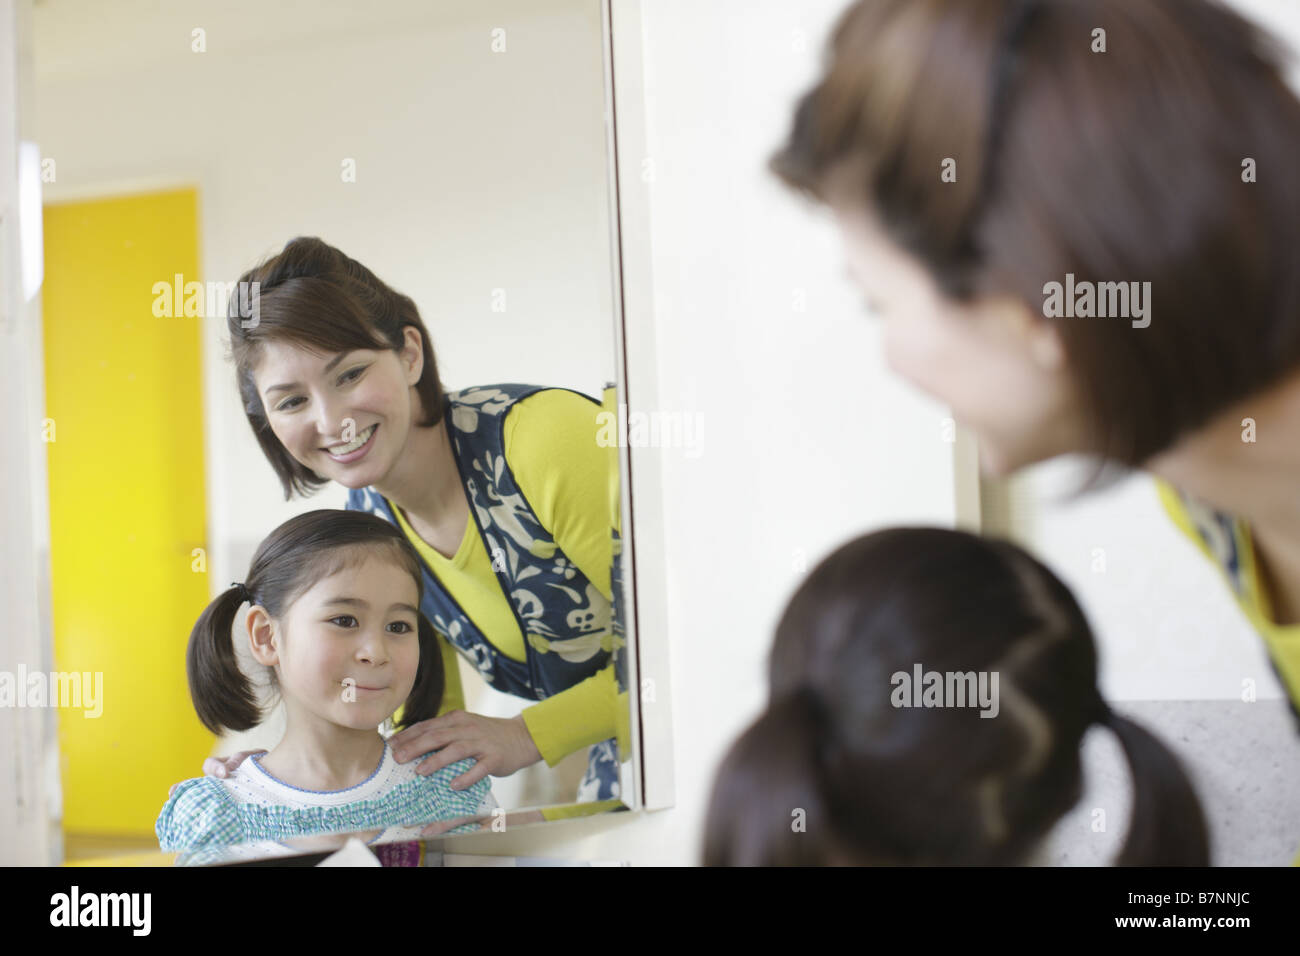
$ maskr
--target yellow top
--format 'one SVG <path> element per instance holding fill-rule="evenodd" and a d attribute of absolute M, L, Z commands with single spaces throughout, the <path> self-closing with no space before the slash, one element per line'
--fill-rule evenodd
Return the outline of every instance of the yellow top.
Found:
<path fill-rule="evenodd" d="M 1162 504 L 1173 521 L 1223 573 L 1240 607 L 1263 641 L 1294 710 L 1300 711 L 1300 624 L 1283 626 L 1276 623 L 1270 600 L 1259 571 L 1249 524 L 1199 503 L 1185 499 L 1167 482 L 1155 478 L 1156 489 Z M 1300 867 L 1300 851 L 1291 864 Z"/>
<path fill-rule="evenodd" d="M 596 442 L 601 406 L 574 392 L 555 388 L 541 390 L 514 403 L 505 418 L 504 455 L 520 489 L 559 547 L 606 598 L 611 598 L 610 575 L 612 544 L 607 501 L 610 491 L 610 454 Z M 392 507 L 401 528 L 430 569 L 479 629 L 504 655 L 518 661 L 525 660 L 524 634 L 494 571 L 472 515 L 468 519 L 457 553 L 449 559 L 430 547 L 410 526 L 400 508 Z M 523 719 L 543 759 L 552 767 L 570 752 L 615 736 L 615 683 L 612 663 L 587 680 L 522 710 Z M 446 688 L 441 713 L 465 707 L 455 649 L 444 639 L 441 644 L 446 674 Z"/>
<path fill-rule="evenodd" d="M 1259 572 L 1252 538 L 1248 524 L 1198 503 L 1186 500 L 1167 482 L 1156 479 L 1156 488 L 1164 508 L 1174 522 L 1224 574 L 1242 611 L 1263 640 L 1269 655 L 1277 670 L 1285 692 L 1296 706 L 1300 709 L 1300 624 L 1282 626 L 1275 622 L 1270 599 Z"/>

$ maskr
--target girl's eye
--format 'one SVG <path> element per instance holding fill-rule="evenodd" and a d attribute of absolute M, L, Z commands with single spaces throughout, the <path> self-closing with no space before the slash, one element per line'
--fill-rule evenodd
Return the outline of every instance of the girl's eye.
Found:
<path fill-rule="evenodd" d="M 414 630 L 410 624 L 404 621 L 392 622 L 403 629 L 396 633 L 412 633 Z"/>
<path fill-rule="evenodd" d="M 293 399 L 287 400 L 276 407 L 276 410 L 280 412 L 288 411 L 297 406 L 294 403 L 300 399 Z"/>
<path fill-rule="evenodd" d="M 340 384 L 357 380 L 368 366 L 359 366 L 350 370 L 340 377 L 339 382 Z"/>
<path fill-rule="evenodd" d="M 334 618 L 330 619 L 330 623 L 333 623 L 341 621 L 348 621 L 355 622 L 356 618 L 351 615 L 342 615 Z M 350 625 L 341 625 L 341 627 L 349 627 Z"/>

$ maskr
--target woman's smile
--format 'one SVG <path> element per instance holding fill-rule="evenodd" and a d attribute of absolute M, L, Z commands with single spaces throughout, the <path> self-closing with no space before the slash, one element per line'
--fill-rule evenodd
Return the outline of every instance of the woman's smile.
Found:
<path fill-rule="evenodd" d="M 376 424 L 371 426 L 361 433 L 351 442 L 333 446 L 324 450 L 333 461 L 340 463 L 350 463 L 358 460 L 364 456 L 373 444 L 373 438 L 379 426 Z"/>

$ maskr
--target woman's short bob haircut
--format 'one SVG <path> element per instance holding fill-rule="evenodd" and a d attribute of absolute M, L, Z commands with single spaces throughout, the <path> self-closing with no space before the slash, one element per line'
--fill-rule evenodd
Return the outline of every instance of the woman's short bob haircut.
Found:
<path fill-rule="evenodd" d="M 848 9 L 832 32 L 824 75 L 798 104 L 788 139 L 769 166 L 785 183 L 818 200 L 869 210 L 899 247 L 914 255 L 951 299 L 1010 294 L 1043 315 L 1048 283 L 1151 283 L 1146 328 L 1120 318 L 1056 318 L 1072 374 L 1081 390 L 1097 447 L 1102 458 L 1136 467 L 1233 405 L 1300 370 L 1300 102 L 1282 77 L 1290 52 L 1243 18 L 1210 0 L 862 0 Z M 955 182 L 940 179 L 948 160 L 955 161 Z"/>
<path fill-rule="evenodd" d="M 443 417 L 443 392 L 430 337 L 412 299 L 393 290 L 362 265 L 316 237 L 300 237 L 289 241 L 279 254 L 243 274 L 228 306 L 228 329 L 244 411 L 257 440 L 283 485 L 286 501 L 296 493 L 307 497 L 328 481 L 293 458 L 272 431 L 252 373 L 261 360 L 265 341 L 285 342 L 321 354 L 332 355 L 358 350 L 399 350 L 404 347 L 404 328 L 413 326 L 422 336 L 423 372 L 416 386 L 426 417 L 416 425 L 434 428 Z"/>

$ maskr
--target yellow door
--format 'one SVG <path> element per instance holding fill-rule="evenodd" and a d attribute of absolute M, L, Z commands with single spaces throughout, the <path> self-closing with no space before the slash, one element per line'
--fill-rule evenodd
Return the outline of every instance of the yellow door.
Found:
<path fill-rule="evenodd" d="M 199 323 L 221 318 L 186 317 L 179 302 L 172 317 L 154 317 L 154 283 L 198 280 L 197 195 L 189 189 L 47 206 L 44 212 L 46 275 L 43 292 L 46 415 L 54 422 L 48 445 L 54 666 L 60 672 L 102 673 L 102 714 L 65 706 L 58 710 L 65 834 L 71 847 L 78 838 L 114 837 L 147 841 L 172 783 L 197 775 L 214 739 L 198 723 L 188 692 L 184 655 L 189 632 L 209 596 L 203 549 L 206 524 Z"/>

